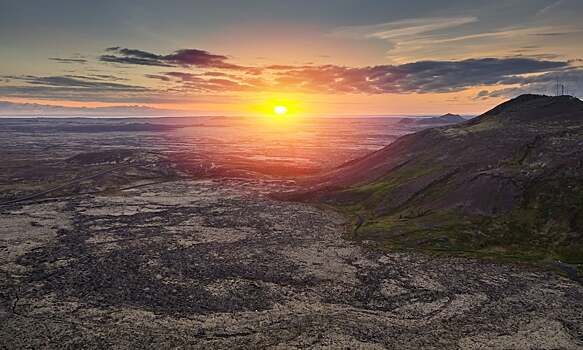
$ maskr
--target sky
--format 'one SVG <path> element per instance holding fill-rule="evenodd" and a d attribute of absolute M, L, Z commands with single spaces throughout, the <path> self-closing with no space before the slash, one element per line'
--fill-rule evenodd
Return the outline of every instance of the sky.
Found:
<path fill-rule="evenodd" d="M 0 115 L 241 115 L 266 113 L 272 105 L 283 104 L 296 114 L 310 115 L 434 115 L 447 113 L 478 114 L 509 98 L 525 93 L 554 94 L 557 79 L 565 85 L 570 95 L 583 96 L 583 1 L 579 0 L 333 0 L 255 1 L 117 0 L 84 1 L 74 0 L 0 0 Z"/>

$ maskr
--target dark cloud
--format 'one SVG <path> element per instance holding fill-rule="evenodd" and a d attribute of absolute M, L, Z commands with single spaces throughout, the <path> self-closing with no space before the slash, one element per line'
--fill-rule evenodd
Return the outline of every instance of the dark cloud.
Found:
<path fill-rule="evenodd" d="M 545 33 L 537 33 L 531 34 L 532 36 L 551 37 L 563 36 L 566 35 L 573 34 L 573 32 L 547 32 Z"/>
<path fill-rule="evenodd" d="M 158 59 L 148 59 L 137 57 L 128 56 L 110 55 L 102 55 L 99 59 L 103 62 L 123 64 L 132 65 L 157 66 L 162 67 L 172 67 L 173 65 L 165 63 Z"/>
<path fill-rule="evenodd" d="M 182 103 L 186 101 L 192 101 L 193 96 L 184 96 L 172 94 L 168 94 L 166 90 L 152 89 L 131 89 L 125 90 L 119 89 L 85 88 L 46 86 L 23 86 L 9 85 L 7 86 L 0 86 L 0 96 L 7 98 L 11 97 L 44 100 L 58 100 L 67 101 L 90 102 L 127 103 Z"/>
<path fill-rule="evenodd" d="M 32 85 L 37 85 L 72 88 L 89 88 L 107 90 L 143 90 L 143 87 L 106 81 L 99 79 L 92 79 L 88 77 L 75 75 L 55 76 L 37 76 L 27 75 L 25 76 L 12 76 L 6 77 L 12 80 L 22 81 Z"/>
<path fill-rule="evenodd" d="M 571 69 L 564 71 L 547 73 L 529 76 L 519 76 L 509 77 L 500 82 L 502 84 L 514 86 L 490 91 L 482 91 L 474 97 L 478 99 L 483 99 L 493 97 L 501 97 L 510 98 L 515 97 L 521 94 L 528 93 L 543 94 L 552 95 L 556 93 L 556 86 L 557 82 L 565 87 L 565 93 L 574 96 L 583 91 L 583 70 L 579 69 Z"/>
<path fill-rule="evenodd" d="M 176 66 L 225 69 L 248 70 L 255 71 L 257 68 L 244 67 L 226 62 L 229 57 L 222 55 L 212 54 L 205 50 L 193 49 L 182 49 L 166 55 L 157 54 L 141 50 L 116 47 L 110 47 L 105 50 L 112 53 L 100 56 L 100 60 L 104 62 L 152 66 L 169 67 L 178 67 Z"/>
<path fill-rule="evenodd" d="M 197 81 L 201 81 L 200 74 L 196 74 L 184 72 L 168 72 L 163 74 L 169 77 L 176 78 L 181 81 L 186 81 L 190 82 Z"/>
<path fill-rule="evenodd" d="M 51 60 L 55 61 L 59 63 L 79 64 L 83 64 L 87 63 L 87 60 L 86 59 L 78 58 L 63 58 L 53 57 L 48 59 Z"/>
<path fill-rule="evenodd" d="M 315 91 L 333 93 L 365 93 L 369 94 L 392 93 L 434 93 L 459 91 L 476 86 L 501 84 L 515 77 L 527 74 L 540 73 L 564 70 L 568 68 L 568 62 L 540 60 L 532 58 L 485 58 L 457 61 L 422 61 L 400 65 L 385 65 L 360 68 L 355 68 L 331 65 L 310 67 L 276 72 L 277 82 L 280 87 L 294 88 L 306 91 Z"/>
<path fill-rule="evenodd" d="M 527 74 L 545 73 L 564 70 L 569 67 L 569 62 L 555 60 L 552 55 L 470 59 L 455 61 L 421 61 L 398 65 L 384 65 L 364 67 L 352 67 L 333 65 L 271 65 L 263 67 L 245 67 L 229 63 L 227 56 L 212 54 L 207 51 L 195 49 L 179 50 L 167 55 L 161 55 L 141 50 L 116 47 L 106 49 L 112 54 L 101 56 L 101 61 L 165 67 L 191 67 L 211 69 L 226 69 L 256 75 L 258 79 L 247 79 L 242 76 L 213 71 L 197 73 L 181 72 L 163 73 L 147 77 L 164 81 L 175 79 L 182 83 L 188 82 L 191 89 L 200 88 L 196 91 L 239 91 L 243 89 L 265 89 L 327 93 L 346 93 L 369 94 L 396 93 L 429 93 L 454 92 L 477 86 L 500 84 Z M 262 75 L 264 70 L 269 71 L 273 79 L 265 80 Z M 206 79 L 210 76 L 225 78 L 221 80 Z"/>
<path fill-rule="evenodd" d="M 92 78 L 88 76 L 75 75 L 53 76 L 37 76 L 28 75 L 24 76 L 7 76 L 8 84 L 0 85 L 0 96 L 25 98 L 82 101 L 119 102 L 148 102 L 150 97 L 159 95 L 160 91 L 136 85 L 123 84 L 98 78 Z"/>
<path fill-rule="evenodd" d="M 147 52 L 142 50 L 123 48 L 109 48 L 108 51 L 113 52 L 117 52 L 117 53 L 125 56 L 134 57 L 151 60 L 161 59 L 163 57 L 162 56 Z"/>
<path fill-rule="evenodd" d="M 579 69 L 570 69 L 565 71 L 540 74 L 532 76 L 519 76 L 509 77 L 501 81 L 502 84 L 511 84 L 528 85 L 538 83 L 553 83 L 557 81 L 566 82 L 571 82 L 574 84 L 579 82 L 583 82 L 583 70 Z"/>
<path fill-rule="evenodd" d="M 224 77 L 229 75 L 226 73 L 220 72 L 210 71 L 202 74 L 202 75 L 207 76 L 220 76 Z"/>
<path fill-rule="evenodd" d="M 241 66 L 236 65 L 224 62 L 228 59 L 226 56 L 211 54 L 207 51 L 194 49 L 184 49 L 176 51 L 172 54 L 163 57 L 164 60 L 176 64 L 186 66 L 192 66 L 209 68 L 241 69 Z"/>
<path fill-rule="evenodd" d="M 116 54 L 108 54 L 100 56 L 100 60 L 104 62 L 139 65 L 153 66 L 170 67 L 174 65 L 164 61 L 164 56 L 159 55 L 141 50 L 116 47 L 111 47 L 106 49 L 107 52 L 111 52 Z"/>
<path fill-rule="evenodd" d="M 107 74 L 91 74 L 90 77 L 85 77 L 88 79 L 92 78 L 95 79 L 107 80 L 114 81 L 128 81 L 128 79 L 123 77 L 116 76 Z"/>
<path fill-rule="evenodd" d="M 155 74 L 145 74 L 144 76 L 148 78 L 153 79 L 159 80 L 167 82 L 172 80 L 171 78 L 165 75 Z"/>
<path fill-rule="evenodd" d="M 481 90 L 475 97 L 476 99 L 480 99 L 489 97 L 490 93 L 488 90 Z"/>
<path fill-rule="evenodd" d="M 388 93 L 434 93 L 459 91 L 476 86 L 513 83 L 524 75 L 566 70 L 569 66 L 567 62 L 541 60 L 533 58 L 486 58 L 457 61 L 422 61 L 400 65 L 383 65 L 357 68 L 333 65 L 311 66 L 271 66 L 267 68 L 272 70 L 275 78 L 272 82 L 261 79 L 245 79 L 240 76 L 229 75 L 222 79 L 205 79 L 201 75 L 184 72 L 171 72 L 165 74 L 184 82 L 189 82 L 189 88 L 199 88 L 203 91 L 235 91 L 257 89 L 266 89 L 282 91 L 297 91 L 327 93 L 379 94 Z"/>
<path fill-rule="evenodd" d="M 508 58 L 504 59 L 490 58 L 472 59 L 452 62 L 434 61 L 418 62 L 399 66 L 399 70 L 405 73 L 402 85 L 406 91 L 423 92 L 442 92 L 457 91 L 474 86 L 499 84 L 509 77 L 564 69 L 568 67 L 568 63 L 559 61 L 549 61 L 530 58 Z"/>
<path fill-rule="evenodd" d="M 78 79 L 86 81 L 96 80 L 97 81 L 128 81 L 128 79 L 112 75 L 102 74 L 75 75 L 71 74 L 70 75 L 66 75 L 63 77 Z M 22 80 L 22 77 L 18 77 L 19 80 Z"/>

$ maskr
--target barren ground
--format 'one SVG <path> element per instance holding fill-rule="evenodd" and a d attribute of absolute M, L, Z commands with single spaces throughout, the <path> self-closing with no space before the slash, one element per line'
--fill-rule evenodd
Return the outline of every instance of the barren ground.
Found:
<path fill-rule="evenodd" d="M 264 194 L 277 185 L 250 181 L 172 181 L 106 194 L 89 194 L 0 207 L 0 348 L 14 349 L 23 348 L 329 348 L 451 348 L 478 349 L 501 348 L 574 349 L 583 347 L 583 286 L 550 272 L 459 258 L 437 258 L 409 253 L 386 253 L 342 239 L 344 223 L 339 214 L 303 204 L 273 201 Z"/>

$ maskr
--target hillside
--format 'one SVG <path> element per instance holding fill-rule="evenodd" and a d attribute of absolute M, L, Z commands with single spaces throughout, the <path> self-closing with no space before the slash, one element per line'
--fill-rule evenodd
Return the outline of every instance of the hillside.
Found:
<path fill-rule="evenodd" d="M 398 123 L 402 125 L 443 125 L 454 124 L 466 121 L 466 119 L 459 115 L 455 114 L 448 113 L 441 116 L 433 117 L 408 118 L 401 119 Z"/>
<path fill-rule="evenodd" d="M 308 190 L 294 197 L 320 201 L 336 206 L 354 218 L 354 238 L 379 241 L 389 247 L 440 250 L 541 261 L 558 259 L 574 264 L 583 264 L 583 102 L 570 96 L 553 97 L 533 95 L 523 95 L 500 105 L 473 120 L 452 126 L 433 128 L 402 137 L 392 144 L 365 157 L 350 162 L 308 182 Z"/>

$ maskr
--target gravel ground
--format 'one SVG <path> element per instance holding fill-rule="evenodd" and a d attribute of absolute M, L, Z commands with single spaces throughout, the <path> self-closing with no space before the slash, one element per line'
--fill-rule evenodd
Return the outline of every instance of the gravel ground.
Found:
<path fill-rule="evenodd" d="M 493 349 L 583 349 L 583 286 L 552 273 L 461 258 L 436 258 L 410 253 L 389 253 L 373 250 L 342 239 L 344 220 L 338 214 L 302 204 L 274 201 L 262 194 L 270 188 L 269 184 L 231 181 L 177 181 L 132 189 L 105 196 L 86 195 L 0 209 L 0 348 L 158 348 L 271 348 L 411 349 L 428 348 Z"/>

